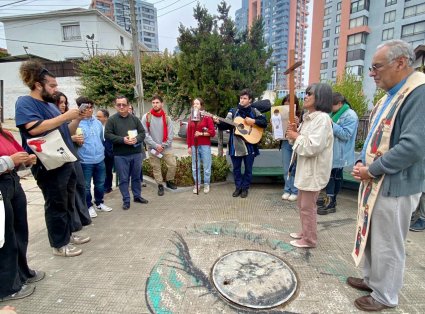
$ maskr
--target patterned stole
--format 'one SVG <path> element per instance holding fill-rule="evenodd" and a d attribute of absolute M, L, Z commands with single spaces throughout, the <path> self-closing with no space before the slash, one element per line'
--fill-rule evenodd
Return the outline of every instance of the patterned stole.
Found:
<path fill-rule="evenodd" d="M 384 154 L 389 150 L 391 136 L 397 114 L 407 96 L 418 86 L 425 84 L 425 74 L 418 72 L 414 72 L 409 77 L 405 83 L 395 95 L 381 116 L 381 120 L 378 123 L 371 137 L 366 150 L 366 165 L 370 165 L 375 160 Z M 384 174 L 381 177 L 361 182 L 358 195 L 358 208 L 354 247 L 352 252 L 352 256 L 357 267 L 362 258 L 367 242 L 372 212 L 384 178 Z M 376 118 L 376 114 L 381 108 L 387 98 L 386 94 L 378 102 L 372 111 L 370 117 L 369 125 L 373 125 Z"/>

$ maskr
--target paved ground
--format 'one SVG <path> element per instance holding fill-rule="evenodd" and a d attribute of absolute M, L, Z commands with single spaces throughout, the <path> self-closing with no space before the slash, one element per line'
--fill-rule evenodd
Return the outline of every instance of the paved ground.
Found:
<path fill-rule="evenodd" d="M 213 185 L 209 194 L 194 195 L 189 189 L 180 189 L 176 192 L 166 191 L 165 197 L 157 197 L 155 185 L 149 184 L 143 191 L 143 196 L 149 200 L 149 205 L 131 203 L 130 211 L 122 211 L 119 191 L 115 190 L 106 196 L 105 203 L 115 209 L 109 213 L 100 213 L 90 226 L 80 232 L 91 236 L 92 241 L 82 246 L 84 251 L 81 256 L 70 258 L 54 257 L 48 242 L 43 213 L 43 198 L 32 176 L 26 176 L 22 181 L 28 200 L 30 239 L 28 256 L 31 267 L 46 271 L 47 277 L 38 283 L 34 294 L 28 298 L 9 303 L 21 313 L 153 313 L 161 314 L 212 313 L 341 313 L 358 312 L 353 304 L 354 299 L 364 294 L 345 285 L 346 276 L 360 275 L 360 270 L 355 267 L 350 254 L 353 245 L 356 209 L 356 199 L 354 191 L 344 191 L 339 199 L 337 213 L 318 217 L 319 243 L 317 248 L 309 250 L 292 248 L 289 244 L 289 232 L 298 231 L 300 226 L 299 217 L 295 204 L 280 199 L 282 187 L 274 185 L 254 185 L 247 199 L 230 197 L 234 187 L 230 184 Z M 271 310 L 260 312 L 235 309 L 221 298 L 211 284 L 210 271 L 215 261 L 226 253 L 247 248 L 271 253 L 283 259 L 292 266 L 297 274 L 300 283 L 296 295 L 288 305 Z M 404 286 L 400 298 L 400 306 L 387 313 L 425 313 L 425 292 L 425 233 L 409 233 L 407 245 L 407 261 Z"/>

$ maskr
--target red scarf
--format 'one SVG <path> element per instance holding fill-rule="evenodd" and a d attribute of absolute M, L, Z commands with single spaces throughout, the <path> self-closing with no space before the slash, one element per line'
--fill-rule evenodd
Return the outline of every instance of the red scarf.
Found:
<path fill-rule="evenodd" d="M 161 109 L 160 111 L 156 111 L 153 109 L 151 109 L 150 112 L 153 116 L 158 117 L 162 117 L 163 127 L 163 142 L 166 142 L 168 138 L 168 132 L 166 120 L 166 116 L 165 112 Z M 147 125 L 148 131 L 150 127 L 150 120 L 147 119 L 146 123 Z"/>

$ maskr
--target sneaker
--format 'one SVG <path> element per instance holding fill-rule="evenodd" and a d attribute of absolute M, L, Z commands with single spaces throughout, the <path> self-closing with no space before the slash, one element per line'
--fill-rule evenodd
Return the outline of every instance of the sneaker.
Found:
<path fill-rule="evenodd" d="M 284 192 L 286 193 L 282 194 L 282 200 L 288 200 L 288 199 L 290 195 L 290 193 Z"/>
<path fill-rule="evenodd" d="M 205 194 L 209 193 L 210 189 L 210 185 L 206 184 L 204 186 L 204 192 Z"/>
<path fill-rule="evenodd" d="M 0 302 L 2 302 L 20 299 L 30 296 L 33 293 L 35 289 L 35 285 L 28 285 L 24 284 L 19 291 L 3 298 L 0 298 Z"/>
<path fill-rule="evenodd" d="M 302 248 L 312 248 L 315 246 L 312 246 L 306 243 L 301 240 L 292 240 L 294 241 L 290 241 L 290 244 L 295 247 Z"/>
<path fill-rule="evenodd" d="M 302 234 L 300 233 L 291 233 L 289 234 L 291 238 L 296 239 L 302 239 Z"/>
<path fill-rule="evenodd" d="M 200 191 L 200 187 L 199 186 L 197 190 L 197 188 L 196 185 L 193 189 L 193 193 L 196 194 Z"/>
<path fill-rule="evenodd" d="M 125 203 L 122 205 L 122 209 L 124 210 L 128 210 L 130 208 L 130 204 Z"/>
<path fill-rule="evenodd" d="M 37 282 L 41 280 L 45 277 L 45 272 L 43 271 L 38 271 L 34 270 L 35 274 L 35 276 L 28 278 L 25 284 L 29 284 Z"/>
<path fill-rule="evenodd" d="M 288 197 L 288 201 L 296 201 L 297 199 L 297 195 L 293 194 L 292 194 Z"/>
<path fill-rule="evenodd" d="M 103 203 L 102 203 L 98 205 L 97 204 L 95 210 L 99 211 L 108 212 L 112 211 L 112 208 L 111 208 L 107 206 Z"/>
<path fill-rule="evenodd" d="M 174 189 L 172 190 L 177 189 L 177 187 L 175 183 L 173 181 L 169 180 L 170 181 L 166 181 L 166 184 L 167 188 Z"/>
<path fill-rule="evenodd" d="M 53 248 L 53 255 L 67 257 L 73 257 L 82 254 L 82 249 L 78 248 L 71 244 L 68 244 L 60 248 Z"/>
<path fill-rule="evenodd" d="M 88 210 L 89 212 L 90 217 L 92 218 L 96 218 L 97 216 L 96 210 L 95 210 L 93 206 L 90 206 Z"/>
<path fill-rule="evenodd" d="M 419 218 L 418 218 L 414 224 L 410 225 L 410 226 L 409 230 L 412 231 L 416 232 L 420 232 L 425 230 L 425 219 Z"/>
<path fill-rule="evenodd" d="M 158 196 L 163 196 L 164 194 L 164 186 L 161 184 L 159 184 L 158 187 Z"/>
<path fill-rule="evenodd" d="M 75 244 L 83 244 L 88 242 L 92 239 L 88 236 L 85 236 L 81 235 L 71 234 L 70 239 L 70 243 Z"/>

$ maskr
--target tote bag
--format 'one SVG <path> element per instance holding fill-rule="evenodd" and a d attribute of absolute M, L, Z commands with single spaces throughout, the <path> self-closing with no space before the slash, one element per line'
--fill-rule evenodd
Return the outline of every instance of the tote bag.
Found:
<path fill-rule="evenodd" d="M 33 151 L 37 156 L 40 161 L 47 170 L 51 170 L 60 167 L 64 164 L 68 162 L 72 162 L 78 160 L 75 156 L 70 150 L 64 141 L 60 132 L 57 128 L 44 136 L 32 138 L 27 140 L 27 144 Z"/>

